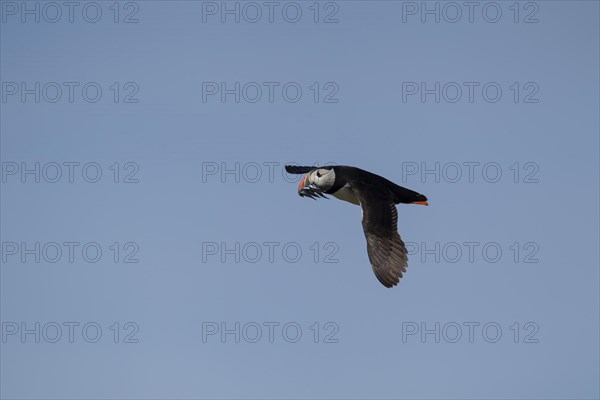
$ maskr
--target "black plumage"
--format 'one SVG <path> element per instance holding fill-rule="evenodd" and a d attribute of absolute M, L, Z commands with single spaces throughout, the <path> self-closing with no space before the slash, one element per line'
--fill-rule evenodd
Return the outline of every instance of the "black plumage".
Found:
<path fill-rule="evenodd" d="M 426 196 L 398 185 L 380 176 L 358 168 L 346 166 L 311 167 L 301 166 L 286 166 L 286 172 L 294 174 L 307 174 L 302 180 L 299 190 L 300 195 L 314 198 L 321 197 L 325 194 L 330 194 L 347 201 L 360 205 L 363 211 L 362 224 L 367 243 L 368 256 L 374 272 L 379 281 L 386 287 L 392 287 L 398 284 L 400 279 L 406 271 L 408 263 L 407 250 L 397 230 L 398 215 L 396 204 L 403 203 L 428 205 Z M 321 177 L 331 172 L 333 171 L 335 179 L 324 182 L 320 181 Z"/>

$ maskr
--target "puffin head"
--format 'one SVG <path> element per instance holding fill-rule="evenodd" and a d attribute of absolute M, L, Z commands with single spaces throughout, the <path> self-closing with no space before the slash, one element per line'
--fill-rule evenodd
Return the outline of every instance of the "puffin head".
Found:
<path fill-rule="evenodd" d="M 317 197 L 321 197 L 326 198 L 323 193 L 326 192 L 333 187 L 335 180 L 335 172 L 333 168 L 319 168 L 309 172 L 304 176 L 302 178 L 298 187 L 298 192 L 301 197 L 309 197 L 314 199 Z"/>

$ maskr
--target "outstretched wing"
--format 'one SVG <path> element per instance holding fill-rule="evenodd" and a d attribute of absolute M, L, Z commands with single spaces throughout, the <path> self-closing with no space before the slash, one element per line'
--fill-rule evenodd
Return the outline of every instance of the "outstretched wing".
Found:
<path fill-rule="evenodd" d="M 315 169 L 318 169 L 318 167 L 310 166 L 300 166 L 286 165 L 285 168 L 286 172 L 292 174 L 304 174 L 309 172 Z"/>
<path fill-rule="evenodd" d="M 374 272 L 379 281 L 388 288 L 397 285 L 400 279 L 406 271 L 408 263 L 407 250 L 397 230 L 398 213 L 391 193 L 382 193 L 370 187 L 364 182 L 358 183 L 354 182 L 350 184 L 361 205 L 363 212 L 362 224 L 367 242 L 368 255 Z"/>

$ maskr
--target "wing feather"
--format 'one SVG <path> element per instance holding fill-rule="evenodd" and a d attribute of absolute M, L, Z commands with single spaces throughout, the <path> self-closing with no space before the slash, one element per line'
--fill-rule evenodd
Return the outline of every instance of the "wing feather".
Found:
<path fill-rule="evenodd" d="M 378 193 L 372 186 L 355 183 L 349 183 L 360 202 L 363 212 L 362 224 L 367 243 L 368 256 L 377 279 L 385 286 L 389 288 L 398 284 L 401 278 L 406 271 L 408 264 L 407 250 L 397 230 L 398 213 L 391 193 Z"/>

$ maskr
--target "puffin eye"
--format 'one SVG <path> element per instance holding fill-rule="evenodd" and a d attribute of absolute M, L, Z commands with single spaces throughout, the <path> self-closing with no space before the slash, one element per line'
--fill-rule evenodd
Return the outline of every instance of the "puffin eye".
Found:
<path fill-rule="evenodd" d="M 316 175 L 317 173 L 317 177 L 321 177 L 322 176 L 319 170 L 318 172 L 317 170 Z"/>

